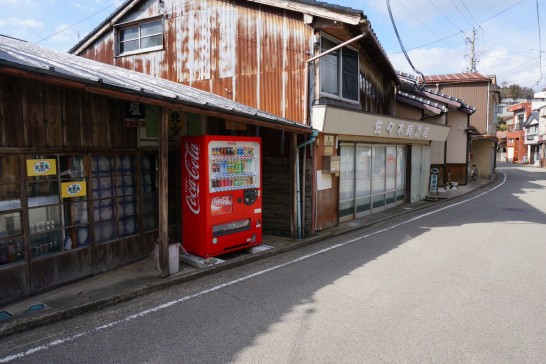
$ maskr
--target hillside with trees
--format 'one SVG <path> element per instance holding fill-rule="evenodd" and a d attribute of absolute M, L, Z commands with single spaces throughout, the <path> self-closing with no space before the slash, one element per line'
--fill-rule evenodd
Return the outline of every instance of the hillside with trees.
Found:
<path fill-rule="evenodd" d="M 499 90 L 501 98 L 524 99 L 532 99 L 534 95 L 534 91 L 530 88 L 526 87 L 522 87 L 516 84 L 509 85 L 505 82 Z"/>

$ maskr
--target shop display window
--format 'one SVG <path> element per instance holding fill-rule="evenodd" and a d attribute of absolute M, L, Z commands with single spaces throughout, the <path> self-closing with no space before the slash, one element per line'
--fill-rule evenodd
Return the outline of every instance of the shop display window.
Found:
<path fill-rule="evenodd" d="M 138 211 L 136 201 L 136 188 L 135 177 L 137 172 L 135 155 L 103 155 L 93 157 L 91 165 L 92 181 L 93 211 L 95 241 L 99 243 L 110 241 L 120 237 L 138 234 Z"/>
<path fill-rule="evenodd" d="M 0 156 L 0 212 L 10 210 L 21 208 L 21 189 L 19 181 L 20 171 L 18 158 L 13 156 Z"/>
<path fill-rule="evenodd" d="M 62 237 L 62 247 L 65 251 L 89 246 L 90 242 L 89 231 L 87 182 L 88 182 L 85 170 L 85 158 L 81 155 L 60 156 L 60 173 L 61 185 L 63 189 L 62 200 L 62 220 L 63 224 Z"/>
<path fill-rule="evenodd" d="M 143 155 L 141 159 L 141 167 L 142 173 L 141 178 L 142 200 L 142 214 L 144 231 L 150 231 L 158 228 L 159 224 L 158 219 L 159 208 L 158 203 L 158 187 L 157 183 L 158 173 L 158 163 L 156 155 L 148 154 L 150 155 Z"/>
<path fill-rule="evenodd" d="M 26 191 L 28 198 L 28 217 L 30 240 L 30 246 L 31 258 L 35 258 L 61 251 L 60 227 L 61 227 L 59 174 L 58 169 L 58 160 L 57 156 L 29 156 L 26 160 Z"/>

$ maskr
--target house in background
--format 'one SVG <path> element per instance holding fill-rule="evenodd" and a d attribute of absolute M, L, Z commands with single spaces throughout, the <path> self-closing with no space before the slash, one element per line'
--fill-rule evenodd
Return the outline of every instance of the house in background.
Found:
<path fill-rule="evenodd" d="M 532 109 L 532 103 L 529 101 L 525 101 L 508 107 L 508 111 L 512 113 L 512 118 L 507 123 L 507 142 L 506 146 L 507 150 L 506 157 L 506 162 L 517 163 L 522 163 L 526 162 L 528 157 L 527 152 L 527 148 L 525 145 L 525 132 L 523 128 L 523 125 L 526 119 L 530 116 Z"/>
<path fill-rule="evenodd" d="M 221 118 L 203 120 L 202 133 L 219 135 L 250 134 L 263 137 L 263 233 L 302 237 L 345 221 L 381 211 L 400 204 L 422 200 L 427 193 L 432 141 L 445 142 L 450 128 L 436 119 L 398 117 L 396 101 L 399 79 L 363 12 L 347 7 L 306 0 L 287 2 L 264 0 L 198 0 L 189 2 L 182 0 L 133 0 L 126 2 L 71 50 L 73 54 L 164 78 L 214 93 L 254 108 L 310 126 L 320 132 L 317 139 L 270 129 L 235 129 Z"/>
<path fill-rule="evenodd" d="M 546 144 L 545 146 L 546 140 L 546 106 L 542 106 L 537 109 L 537 111 L 539 115 L 539 134 L 538 138 L 540 143 L 541 143 L 541 152 L 540 157 L 541 161 L 540 164 L 542 167 L 546 167 Z"/>
<path fill-rule="evenodd" d="M 546 91 L 534 93 L 532 101 L 531 99 L 533 113 L 536 116 L 537 124 L 536 138 L 534 136 L 532 141 L 536 140 L 536 144 L 533 149 L 530 138 L 530 134 L 526 134 L 526 140 L 530 145 L 529 155 L 533 157 L 533 164 L 537 166 L 546 166 L 544 145 L 545 139 L 544 137 L 546 133 L 546 118 L 545 114 L 546 110 Z M 526 128 L 526 132 L 534 133 L 533 127 Z"/>
<path fill-rule="evenodd" d="M 496 76 L 485 76 L 476 72 L 471 73 L 463 73 L 427 76 L 422 81 L 427 88 L 454 96 L 474 106 L 477 111 L 470 116 L 470 124 L 467 130 L 468 136 L 468 163 L 477 166 L 479 172 L 478 179 L 490 179 L 494 173 L 496 157 L 496 148 L 498 140 L 496 136 L 496 107 L 500 102 L 500 95 L 496 85 Z"/>
<path fill-rule="evenodd" d="M 540 162 L 542 151 L 542 143 L 539 139 L 539 111 L 532 111 L 528 117 L 523 124 L 524 138 L 524 144 L 527 148 L 527 155 L 528 157 L 526 162 L 533 165 L 540 166 Z"/>
<path fill-rule="evenodd" d="M 400 116 L 407 113 L 407 107 L 403 107 L 403 104 L 415 106 L 421 109 L 421 114 L 413 114 L 421 120 L 434 119 L 450 128 L 446 141 L 431 141 L 431 147 L 432 151 L 431 168 L 436 168 L 439 172 L 439 183 L 441 187 L 454 181 L 462 185 L 467 183 L 466 170 L 469 144 L 467 130 L 470 124 L 470 116 L 477 110 L 472 106 L 468 105 L 462 100 L 444 93 L 437 92 L 417 83 L 419 79 L 415 76 L 399 72 L 401 86 L 397 94 L 397 101 L 401 104 L 397 108 L 397 114 Z M 411 111 L 406 117 L 412 117 Z"/>

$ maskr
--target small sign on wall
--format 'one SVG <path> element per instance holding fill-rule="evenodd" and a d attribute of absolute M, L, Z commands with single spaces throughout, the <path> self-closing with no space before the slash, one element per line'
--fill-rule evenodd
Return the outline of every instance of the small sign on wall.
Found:
<path fill-rule="evenodd" d="M 333 156 L 334 154 L 335 136 L 333 135 L 324 135 L 324 155 L 327 156 Z"/>
<path fill-rule="evenodd" d="M 438 192 L 438 185 L 439 173 L 439 169 L 437 168 L 431 168 L 430 181 L 430 192 Z"/>
<path fill-rule="evenodd" d="M 142 127 L 145 125 L 146 111 L 146 105 L 143 103 L 132 101 L 126 101 L 124 104 L 124 127 Z"/>
<path fill-rule="evenodd" d="M 65 182 L 61 183 L 62 194 L 62 198 L 67 198 L 82 197 L 86 196 L 87 192 L 86 191 L 86 181 L 77 181 L 75 182 Z"/>
<path fill-rule="evenodd" d="M 27 176 L 36 176 L 55 175 L 57 174 L 56 165 L 56 159 L 31 159 L 26 161 L 27 163 Z"/>

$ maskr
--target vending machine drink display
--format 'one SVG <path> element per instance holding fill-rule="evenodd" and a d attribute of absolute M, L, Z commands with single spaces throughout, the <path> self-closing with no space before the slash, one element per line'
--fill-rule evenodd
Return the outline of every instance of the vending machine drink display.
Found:
<path fill-rule="evenodd" d="M 261 244 L 262 236 L 261 162 L 260 155 L 261 139 L 257 137 L 200 136 L 196 137 L 181 137 L 182 164 L 183 246 L 189 253 L 202 257 L 210 257 Z"/>

